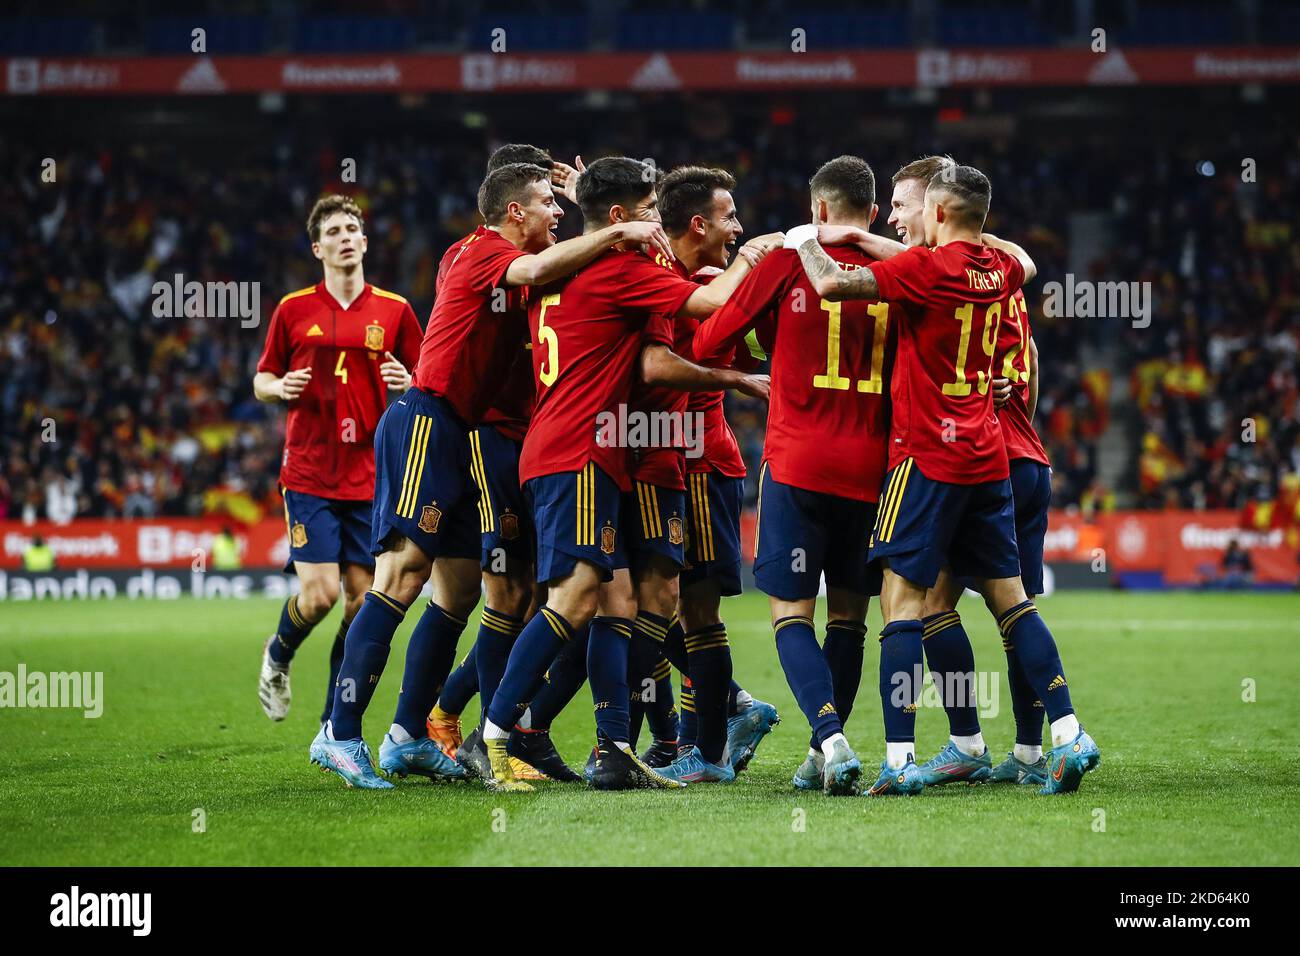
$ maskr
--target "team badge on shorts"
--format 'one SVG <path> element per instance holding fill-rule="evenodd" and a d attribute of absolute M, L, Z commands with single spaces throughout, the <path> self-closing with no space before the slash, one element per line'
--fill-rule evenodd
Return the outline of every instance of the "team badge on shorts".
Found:
<path fill-rule="evenodd" d="M 305 526 L 300 522 L 293 525 L 290 532 L 290 541 L 293 548 L 302 548 L 307 544 L 308 538 L 307 532 Z"/>
<path fill-rule="evenodd" d="M 675 545 L 683 544 L 684 539 L 683 524 L 682 520 L 678 517 L 674 516 L 669 519 L 668 523 L 670 544 Z"/>
<path fill-rule="evenodd" d="M 616 529 L 610 525 L 605 525 L 601 531 L 601 551 L 606 554 L 613 554 L 615 550 Z"/>
<path fill-rule="evenodd" d="M 376 325 L 367 325 L 365 331 L 365 335 L 364 344 L 365 348 L 375 351 L 379 351 L 383 349 L 384 345 L 384 331 L 383 327 Z"/>
<path fill-rule="evenodd" d="M 508 511 L 498 516 L 498 520 L 501 538 L 505 540 L 516 540 L 519 536 L 519 521 L 517 515 Z"/>
<path fill-rule="evenodd" d="M 442 512 L 434 505 L 428 505 L 423 507 L 421 517 L 418 523 L 418 528 L 426 533 L 433 534 L 437 532 Z"/>

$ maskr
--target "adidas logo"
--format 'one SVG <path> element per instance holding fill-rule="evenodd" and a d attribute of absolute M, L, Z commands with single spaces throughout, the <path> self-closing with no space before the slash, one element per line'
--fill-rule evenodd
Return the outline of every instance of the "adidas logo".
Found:
<path fill-rule="evenodd" d="M 672 89 L 681 87 L 681 81 L 673 68 L 670 60 L 662 54 L 655 54 L 640 67 L 633 75 L 630 80 L 630 86 L 637 89 Z"/>
<path fill-rule="evenodd" d="M 306 333 L 308 337 L 317 336 L 323 336 L 324 334 L 322 330 L 318 324 L 314 324 Z"/>
<path fill-rule="evenodd" d="M 1094 85 L 1125 85 L 1134 83 L 1138 81 L 1138 76 L 1122 53 L 1117 50 L 1101 55 L 1101 60 L 1088 72 L 1087 83 Z"/>
<path fill-rule="evenodd" d="M 1047 689 L 1049 692 L 1066 686 L 1068 685 L 1063 675 L 1058 674 L 1049 684 Z"/>
<path fill-rule="evenodd" d="M 836 713 L 834 706 L 828 702 L 822 706 L 817 715 L 819 718 L 827 715 Z"/>
<path fill-rule="evenodd" d="M 177 88 L 179 92 L 192 93 L 217 93 L 226 91 L 226 84 L 210 59 L 203 57 L 184 73 L 178 82 Z"/>

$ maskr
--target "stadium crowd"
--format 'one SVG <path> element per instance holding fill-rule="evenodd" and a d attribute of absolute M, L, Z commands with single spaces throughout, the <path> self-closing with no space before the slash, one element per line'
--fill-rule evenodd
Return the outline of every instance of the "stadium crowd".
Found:
<path fill-rule="evenodd" d="M 444 247 L 476 224 L 475 193 L 490 148 L 529 133 L 485 124 L 454 139 L 408 133 L 366 138 L 354 149 L 310 123 L 287 123 L 272 137 L 210 147 L 200 140 L 111 141 L 95 151 L 58 154 L 56 183 L 40 181 L 41 152 L 12 140 L 0 145 L 0 196 L 17 221 L 0 235 L 0 348 L 7 374 L 0 388 L 0 517 L 41 518 L 224 514 L 244 521 L 280 511 L 276 482 L 284 412 L 255 402 L 249 385 L 271 311 L 281 295 L 319 280 L 302 224 L 315 196 L 335 189 L 354 195 L 367 215 L 367 280 L 407 296 L 423 322 L 432 304 L 434 269 Z M 1040 265 L 1040 286 L 1067 271 L 1070 214 L 1083 206 L 1110 215 L 1116 238 L 1082 278 L 1150 281 L 1156 293 L 1153 325 L 1137 330 L 1122 322 L 1051 317 L 1030 306 L 1044 374 L 1037 422 L 1055 466 L 1055 504 L 1092 510 L 1131 500 L 1143 506 L 1248 507 L 1257 523 L 1293 520 L 1300 491 L 1300 411 L 1297 407 L 1297 285 L 1300 237 L 1279 211 L 1296 206 L 1300 165 L 1281 148 L 1260 158 L 1260 184 L 1244 184 L 1235 166 L 1207 176 L 1191 143 L 1123 156 L 1103 136 L 1095 142 L 1039 142 L 1032 155 L 1002 139 L 952 147 L 961 160 L 987 170 L 996 191 L 988 230 L 1022 240 Z M 945 145 L 939 135 L 877 147 L 863 128 L 828 137 L 824 101 L 735 117 L 726 99 L 700 99 L 683 111 L 666 102 L 631 116 L 564 131 L 542 143 L 560 158 L 627 152 L 667 168 L 689 161 L 722 165 L 736 173 L 740 217 L 749 235 L 806 222 L 806 178 L 816 163 L 839 152 L 859 152 L 875 165 L 882 211 L 875 229 L 887 235 L 889 175 L 907 159 Z M 250 329 L 236 318 L 161 318 L 153 315 L 153 283 L 187 280 L 260 282 L 260 322 Z M 1128 437 L 1130 468 L 1115 489 L 1098 479 L 1098 448 L 1113 417 Z M 728 413 L 753 473 L 762 454 L 763 408 L 736 400 Z M 1100 347 L 1088 353 L 1120 357 L 1098 367 L 1083 367 L 1081 344 Z M 1128 378 L 1133 401 L 1112 407 L 1112 384 Z M 346 158 L 356 159 L 356 182 L 339 181 Z M 577 231 L 581 217 L 570 207 L 561 235 Z"/>

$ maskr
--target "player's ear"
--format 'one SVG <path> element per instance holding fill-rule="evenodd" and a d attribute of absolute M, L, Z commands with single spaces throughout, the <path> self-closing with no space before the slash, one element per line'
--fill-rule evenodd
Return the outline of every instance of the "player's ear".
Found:
<path fill-rule="evenodd" d="M 694 215 L 691 221 L 691 231 L 703 235 L 707 233 L 707 223 L 703 216 L 698 215 Z"/>
<path fill-rule="evenodd" d="M 610 224 L 626 222 L 628 219 L 625 208 L 620 204 L 616 204 L 610 207 L 608 215 L 609 222 Z"/>
<path fill-rule="evenodd" d="M 868 219 L 868 227 L 873 224 L 878 214 L 879 210 L 878 204 L 873 204 Z"/>
<path fill-rule="evenodd" d="M 323 260 L 323 253 L 322 253 L 319 241 L 313 241 L 311 245 L 311 250 L 314 257 L 319 260 Z"/>
<path fill-rule="evenodd" d="M 818 199 L 818 224 L 823 224 L 827 222 L 829 218 L 829 212 L 828 205 L 825 199 Z"/>

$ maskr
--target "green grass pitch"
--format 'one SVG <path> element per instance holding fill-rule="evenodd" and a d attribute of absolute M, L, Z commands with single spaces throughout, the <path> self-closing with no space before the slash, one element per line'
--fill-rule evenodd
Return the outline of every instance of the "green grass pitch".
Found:
<path fill-rule="evenodd" d="M 807 729 L 780 672 L 761 594 L 725 602 L 738 681 L 779 708 L 784 719 L 737 784 L 676 792 L 592 793 L 575 786 L 544 783 L 536 794 L 491 795 L 475 784 L 437 786 L 415 777 L 389 792 L 354 791 L 307 764 L 338 609 L 308 638 L 293 667 L 294 706 L 287 721 L 273 725 L 262 716 L 255 693 L 261 641 L 274 626 L 279 607 L 266 600 L 9 604 L 0 608 L 0 671 L 103 671 L 105 704 L 98 720 L 70 710 L 0 709 L 0 863 L 7 865 L 445 865 L 449 864 L 1244 865 L 1300 863 L 1296 730 L 1300 725 L 1300 603 L 1294 595 L 1069 593 L 1039 601 L 1061 647 L 1077 708 L 1103 750 L 1102 765 L 1074 796 L 1044 799 L 1026 787 L 949 785 L 912 799 L 835 799 L 792 791 L 789 777 L 805 751 Z M 984 720 L 984 733 L 998 759 L 1011 746 L 1013 726 L 997 632 L 983 607 L 969 598 L 962 605 L 980 668 L 999 674 L 1000 713 Z M 877 766 L 882 752 L 874 641 L 869 641 L 862 689 L 847 731 L 866 768 Z M 554 729 L 557 744 L 571 764 L 581 765 L 591 741 L 590 696 L 585 688 Z M 402 630 L 365 725 L 375 752 L 391 717 L 411 615 Z M 927 757 L 945 742 L 946 724 L 941 709 L 920 708 L 917 756 Z M 466 651 L 477 623 L 472 621 L 460 648 Z M 195 833 L 198 809 L 207 827 Z"/>

